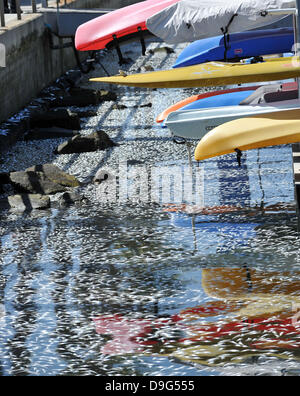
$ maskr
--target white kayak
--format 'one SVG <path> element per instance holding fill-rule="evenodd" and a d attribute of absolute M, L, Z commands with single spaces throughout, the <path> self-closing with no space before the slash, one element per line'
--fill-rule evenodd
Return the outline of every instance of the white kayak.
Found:
<path fill-rule="evenodd" d="M 251 105 L 240 106 L 240 105 L 221 107 L 193 110 L 181 110 L 170 113 L 166 119 L 165 124 L 169 129 L 174 137 L 179 137 L 189 139 L 201 139 L 210 131 L 218 126 L 230 121 L 240 118 L 264 114 L 269 114 L 273 112 L 285 111 L 291 109 L 300 109 L 300 102 L 297 98 L 296 100 L 289 100 L 265 104 Z"/>

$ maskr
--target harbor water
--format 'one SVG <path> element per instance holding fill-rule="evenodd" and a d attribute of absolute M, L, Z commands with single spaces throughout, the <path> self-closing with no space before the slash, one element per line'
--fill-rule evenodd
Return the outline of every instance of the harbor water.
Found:
<path fill-rule="evenodd" d="M 0 165 L 1 171 L 23 170 L 33 165 L 51 162 L 82 181 L 81 193 L 87 198 L 82 203 L 67 207 L 53 204 L 49 210 L 26 213 L 2 212 L 0 220 L 0 375 L 57 376 L 63 375 L 132 376 L 281 375 L 300 375 L 300 367 L 298 314 L 300 307 L 300 265 L 298 225 L 294 197 L 291 146 L 282 146 L 245 152 L 240 167 L 234 154 L 189 165 L 186 146 L 174 144 L 168 131 L 155 123 L 155 117 L 170 104 L 193 93 L 197 90 L 136 90 L 132 88 L 115 88 L 118 93 L 118 104 L 106 102 L 97 107 L 97 116 L 85 119 L 83 133 L 87 134 L 98 128 L 105 130 L 118 145 L 106 151 L 58 156 L 52 153 L 61 140 L 19 142 L 8 152 Z M 135 59 L 129 71 L 142 70 L 148 62 L 154 69 L 170 68 L 182 46 L 172 47 L 174 54 L 158 51 L 143 57 L 137 55 L 140 48 L 130 45 L 125 54 Z M 95 184 L 92 179 L 100 168 L 109 176 L 107 183 Z M 87 79 L 103 73 L 99 64 L 81 84 L 86 87 L 93 86 Z M 118 68 L 116 55 L 109 54 L 102 60 L 107 68 L 114 62 L 113 68 Z M 161 181 L 153 184 L 155 171 Z M 156 48 L 162 45 L 154 42 L 149 48 Z"/>

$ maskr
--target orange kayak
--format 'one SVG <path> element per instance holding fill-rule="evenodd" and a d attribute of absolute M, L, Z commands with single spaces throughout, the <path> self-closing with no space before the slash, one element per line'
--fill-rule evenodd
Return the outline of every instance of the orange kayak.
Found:
<path fill-rule="evenodd" d="M 241 87 L 229 89 L 214 91 L 213 91 L 202 93 L 198 95 L 194 95 L 184 99 L 172 105 L 166 109 L 159 115 L 157 116 L 156 121 L 158 123 L 162 123 L 167 117 L 170 113 L 180 109 L 181 108 L 185 106 L 198 100 L 204 99 L 209 97 L 216 96 L 228 93 L 255 90 L 260 87 L 258 86 L 252 86 L 250 87 Z"/>

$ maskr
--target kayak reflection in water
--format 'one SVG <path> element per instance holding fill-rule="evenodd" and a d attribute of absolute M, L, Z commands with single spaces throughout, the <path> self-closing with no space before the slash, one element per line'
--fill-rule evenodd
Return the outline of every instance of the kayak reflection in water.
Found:
<path fill-rule="evenodd" d="M 288 358 L 299 359 L 300 335 L 300 323 L 298 324 L 295 307 L 300 306 L 300 288 L 299 273 L 281 272 L 265 272 L 244 267 L 242 268 L 215 268 L 202 270 L 202 286 L 207 295 L 214 300 L 202 305 L 182 310 L 178 314 L 160 318 L 132 318 L 120 315 L 105 315 L 94 318 L 97 333 L 113 337 L 101 349 L 102 354 L 116 355 L 132 353 L 138 353 L 172 357 L 188 363 L 205 364 L 214 366 L 229 363 L 239 363 L 256 356 L 274 356 L 280 358 Z"/>
<path fill-rule="evenodd" d="M 221 205 L 206 207 L 199 206 L 195 205 L 183 204 L 165 204 L 163 210 L 166 212 L 173 212 L 184 213 L 194 215 L 203 215 L 226 214 L 235 213 L 251 215 L 264 214 L 270 214 L 278 212 L 284 212 L 295 213 L 295 204 L 289 204 L 277 203 L 279 204 L 270 205 L 266 207 L 258 206 L 250 207 L 246 207 L 231 205 Z"/>

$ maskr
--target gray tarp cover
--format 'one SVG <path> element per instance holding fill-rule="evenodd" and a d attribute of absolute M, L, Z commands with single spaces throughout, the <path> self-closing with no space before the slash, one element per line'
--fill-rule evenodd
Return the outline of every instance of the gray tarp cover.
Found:
<path fill-rule="evenodd" d="M 146 21 L 147 28 L 154 34 L 170 44 L 189 42 L 204 38 L 222 34 L 221 29 L 226 27 L 234 13 L 239 15 L 233 19 L 229 29 L 231 33 L 244 31 L 264 26 L 282 19 L 283 15 L 270 15 L 262 16 L 262 12 L 273 9 L 295 8 L 295 1 L 277 0 L 181 0 L 181 1 L 165 9 L 154 15 Z"/>

